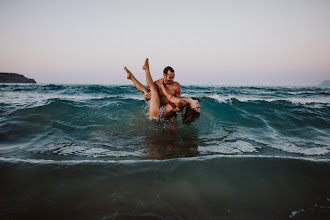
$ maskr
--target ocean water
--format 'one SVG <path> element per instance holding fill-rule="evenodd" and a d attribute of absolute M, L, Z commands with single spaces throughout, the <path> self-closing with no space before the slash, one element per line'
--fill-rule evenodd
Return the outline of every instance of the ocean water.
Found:
<path fill-rule="evenodd" d="M 0 89 L 0 219 L 330 219 L 330 88 L 304 87 L 242 87 L 182 86 L 182 93 L 199 100 L 202 106 L 200 119 L 189 126 L 183 125 L 179 113 L 175 122 L 151 120 L 148 116 L 148 104 L 134 86 L 13 84 L 1 84 Z"/>

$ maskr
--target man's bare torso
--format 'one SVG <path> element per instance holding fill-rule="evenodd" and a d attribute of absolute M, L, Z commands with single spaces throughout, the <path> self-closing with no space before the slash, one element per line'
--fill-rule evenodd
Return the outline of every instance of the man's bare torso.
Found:
<path fill-rule="evenodd" d="M 177 82 L 173 82 L 175 83 L 168 85 L 170 84 L 165 84 L 165 88 L 167 89 L 168 93 L 174 96 L 179 97 L 181 96 L 181 85 Z M 158 91 L 160 97 L 161 105 L 165 105 L 169 103 L 169 101 L 165 96 L 160 86 L 160 80 L 158 80 L 154 82 L 157 87 Z"/>

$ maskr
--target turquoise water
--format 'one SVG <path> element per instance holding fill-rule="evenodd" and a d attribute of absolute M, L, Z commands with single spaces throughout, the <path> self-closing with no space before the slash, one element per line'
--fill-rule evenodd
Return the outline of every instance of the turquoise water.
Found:
<path fill-rule="evenodd" d="M 148 106 L 134 86 L 10 84 L 0 85 L 0 150 L 1 192 L 0 216 L 10 219 L 26 216 L 31 218 L 114 219 L 140 218 L 161 219 L 197 219 L 222 218 L 226 219 L 303 218 L 316 217 L 320 219 L 329 217 L 330 209 L 330 89 L 313 87 L 231 87 L 183 86 L 182 93 L 197 98 L 202 106 L 200 119 L 190 126 L 183 125 L 179 113 L 176 122 L 150 120 L 148 116 Z"/>

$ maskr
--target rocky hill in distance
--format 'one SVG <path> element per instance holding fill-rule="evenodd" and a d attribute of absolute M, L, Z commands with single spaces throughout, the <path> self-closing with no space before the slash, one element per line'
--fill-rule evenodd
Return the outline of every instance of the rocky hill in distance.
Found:
<path fill-rule="evenodd" d="M 1 73 L 0 71 L 0 83 L 35 83 L 37 82 L 33 79 L 29 79 L 24 76 L 20 74 L 12 73 Z"/>
<path fill-rule="evenodd" d="M 330 80 L 325 80 L 320 84 L 317 86 L 324 87 L 330 87 Z"/>

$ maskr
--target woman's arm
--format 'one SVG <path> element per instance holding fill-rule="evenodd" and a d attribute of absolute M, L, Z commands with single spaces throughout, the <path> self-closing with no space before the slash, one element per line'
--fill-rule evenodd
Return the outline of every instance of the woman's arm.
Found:
<path fill-rule="evenodd" d="M 181 97 L 181 85 L 177 82 L 175 82 L 176 87 L 175 88 L 175 93 L 176 91 L 175 96 L 177 97 Z"/>

